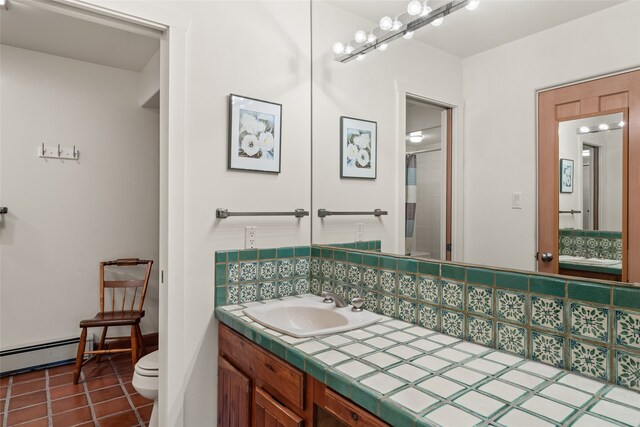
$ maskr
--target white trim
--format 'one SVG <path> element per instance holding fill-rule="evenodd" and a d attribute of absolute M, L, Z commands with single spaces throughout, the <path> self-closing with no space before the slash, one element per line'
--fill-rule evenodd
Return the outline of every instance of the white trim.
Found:
<path fill-rule="evenodd" d="M 395 80 L 394 84 L 396 89 L 396 141 L 397 151 L 396 164 L 399 171 L 404 171 L 405 166 L 404 162 L 406 151 L 405 141 L 406 135 L 406 96 L 418 97 L 430 102 L 452 109 L 452 190 L 454 198 L 452 200 L 452 261 L 464 262 L 464 237 L 463 233 L 464 227 L 463 207 L 464 195 L 464 179 L 463 124 L 464 102 L 462 98 L 452 97 L 440 97 L 433 93 L 433 89 L 426 88 L 407 81 Z M 403 173 L 396 173 L 395 194 L 395 206 L 396 212 L 404 212 L 404 184 L 402 179 Z M 395 253 L 404 254 L 404 221 L 399 221 L 394 226 L 394 241 L 392 246 Z"/>

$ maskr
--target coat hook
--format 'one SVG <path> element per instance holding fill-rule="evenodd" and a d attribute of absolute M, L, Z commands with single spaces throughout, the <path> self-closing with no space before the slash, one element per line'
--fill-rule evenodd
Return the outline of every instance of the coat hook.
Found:
<path fill-rule="evenodd" d="M 42 155 L 44 156 L 46 154 L 44 142 L 42 144 Z"/>
<path fill-rule="evenodd" d="M 60 144 L 58 144 L 58 157 L 62 156 L 61 155 L 61 151 Z"/>
<path fill-rule="evenodd" d="M 76 146 L 74 144 L 73 149 L 73 157 L 76 158 L 77 156 L 76 150 Z"/>

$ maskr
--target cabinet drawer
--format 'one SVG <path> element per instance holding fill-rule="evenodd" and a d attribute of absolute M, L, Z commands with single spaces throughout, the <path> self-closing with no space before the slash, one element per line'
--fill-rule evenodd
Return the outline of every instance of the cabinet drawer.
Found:
<path fill-rule="evenodd" d="M 365 410 L 357 406 L 330 389 L 325 387 L 323 399 L 324 403 L 323 407 L 328 412 L 332 414 L 345 424 L 351 427 L 362 427 L 369 426 L 378 427 L 389 426 Z"/>
<path fill-rule="evenodd" d="M 234 365 L 245 371 L 251 377 L 255 379 L 257 385 L 279 400 L 283 401 L 287 406 L 304 409 L 304 401 L 305 378 L 304 373 L 262 349 L 222 324 L 219 324 L 219 353 L 229 360 L 233 361 Z"/>

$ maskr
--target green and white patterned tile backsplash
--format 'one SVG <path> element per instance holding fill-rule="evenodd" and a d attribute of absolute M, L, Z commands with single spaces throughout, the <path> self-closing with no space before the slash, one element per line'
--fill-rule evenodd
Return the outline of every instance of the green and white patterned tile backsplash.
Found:
<path fill-rule="evenodd" d="M 566 229 L 559 229 L 559 246 L 561 255 L 566 255 L 590 258 L 596 258 L 622 260 L 622 233 L 610 231 L 597 231 Z"/>
<path fill-rule="evenodd" d="M 311 292 L 318 295 L 323 291 L 333 291 L 350 299 L 364 297 L 366 309 L 412 323 L 453 336 L 630 388 L 640 391 L 640 287 L 585 280 L 575 281 L 555 276 L 523 273 L 437 262 L 432 262 L 341 248 L 314 245 L 302 247 L 216 252 L 216 305 L 243 303 Z"/>

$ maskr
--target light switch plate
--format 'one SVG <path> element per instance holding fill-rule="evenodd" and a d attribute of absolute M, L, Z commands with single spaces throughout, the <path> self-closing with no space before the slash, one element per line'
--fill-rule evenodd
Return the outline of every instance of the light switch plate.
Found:
<path fill-rule="evenodd" d="M 513 192 L 512 195 L 512 209 L 522 209 L 522 192 Z"/>
<path fill-rule="evenodd" d="M 256 248 L 257 244 L 257 226 L 248 226 L 246 227 L 245 228 L 245 249 L 247 249 Z"/>

